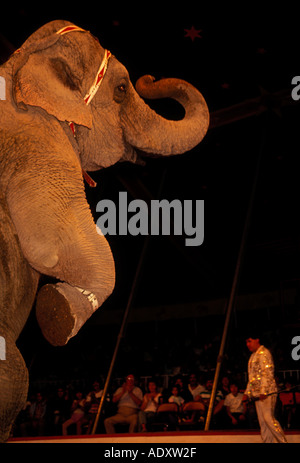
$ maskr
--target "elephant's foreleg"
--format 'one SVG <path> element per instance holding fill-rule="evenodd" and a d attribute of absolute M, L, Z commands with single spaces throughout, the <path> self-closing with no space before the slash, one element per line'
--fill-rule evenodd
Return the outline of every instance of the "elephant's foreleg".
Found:
<path fill-rule="evenodd" d="M 71 171 L 71 166 L 66 170 L 62 169 L 61 162 L 52 176 L 51 170 L 55 165 L 53 159 L 47 171 L 47 176 L 42 176 L 38 179 L 32 176 L 26 177 L 26 186 L 31 185 L 25 195 L 18 186 L 24 184 L 23 178 L 15 179 L 14 189 L 9 196 L 9 204 L 12 216 L 17 229 L 23 251 L 28 261 L 34 269 L 41 273 L 54 277 L 61 282 L 54 285 L 48 285 L 42 288 L 38 296 L 36 308 L 38 321 L 46 338 L 54 345 L 64 345 L 73 336 L 97 308 L 101 306 L 113 290 L 115 281 L 115 271 L 113 258 L 107 239 L 97 233 L 96 226 L 86 200 L 83 183 L 80 170 Z M 39 196 L 35 190 L 38 185 L 42 192 Z M 57 178 L 58 170 L 63 180 Z M 54 176 L 53 183 L 49 182 Z M 21 200 L 23 207 L 19 207 Z"/>
<path fill-rule="evenodd" d="M 39 292 L 36 304 L 36 314 L 39 325 L 46 339 L 53 345 L 65 345 L 71 337 L 75 336 L 82 326 L 110 295 L 114 287 L 114 261 L 106 239 L 97 235 L 94 223 L 90 234 L 78 240 L 79 230 L 73 229 L 74 239 L 77 244 L 74 250 L 75 254 L 72 258 L 75 265 L 60 274 L 64 282 L 45 285 Z M 64 259 L 59 259 L 58 266 L 65 266 Z M 87 253 L 87 249 L 93 249 L 93 254 Z"/>

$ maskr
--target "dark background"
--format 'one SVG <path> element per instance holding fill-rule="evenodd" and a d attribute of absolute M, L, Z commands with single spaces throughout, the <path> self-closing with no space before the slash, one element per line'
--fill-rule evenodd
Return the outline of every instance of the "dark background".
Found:
<path fill-rule="evenodd" d="M 262 5 L 235 9 L 227 5 L 207 7 L 198 2 L 167 3 L 127 4 L 107 6 L 101 2 L 54 7 L 49 4 L 38 6 L 12 4 L 0 19 L 3 57 L 10 45 L 17 49 L 31 33 L 50 20 L 67 19 L 90 31 L 127 67 L 133 83 L 142 75 L 151 74 L 157 77 L 178 77 L 187 80 L 202 92 L 211 111 L 212 125 L 203 142 L 191 151 L 181 156 L 164 159 L 148 159 L 144 167 L 121 164 L 92 175 L 99 185 L 94 189 L 87 188 L 87 196 L 96 219 L 95 206 L 100 199 L 117 199 L 119 191 L 128 191 L 128 199 L 139 198 L 145 199 L 161 190 L 160 197 L 166 199 L 205 199 L 205 240 L 200 247 L 186 247 L 182 237 L 149 237 L 128 324 L 115 368 L 115 375 L 127 374 L 130 368 L 140 374 L 172 372 L 177 360 L 183 372 L 200 365 L 196 350 L 214 341 L 210 362 L 215 363 L 224 322 L 224 312 L 230 292 L 257 165 L 261 153 L 261 160 L 245 254 L 237 296 L 244 297 L 235 308 L 227 349 L 230 359 L 244 369 L 246 365 L 242 332 L 249 323 L 260 324 L 274 350 L 281 368 L 299 369 L 297 362 L 291 360 L 291 336 L 300 334 L 299 297 L 299 128 L 299 103 L 292 101 L 291 94 L 293 76 L 300 75 L 299 58 L 299 29 L 295 8 L 279 4 L 263 9 Z M 113 237 L 108 237 L 116 260 L 117 280 L 115 293 L 90 319 L 75 338 L 64 348 L 53 348 L 41 337 L 33 312 L 19 342 L 33 380 L 106 375 L 145 241 L 145 237 Z M 170 118 L 181 118 L 181 110 L 173 101 L 150 103 L 160 113 Z M 254 101 L 257 114 L 249 115 L 249 99 Z M 189 33 L 192 27 L 199 32 L 193 40 Z"/>

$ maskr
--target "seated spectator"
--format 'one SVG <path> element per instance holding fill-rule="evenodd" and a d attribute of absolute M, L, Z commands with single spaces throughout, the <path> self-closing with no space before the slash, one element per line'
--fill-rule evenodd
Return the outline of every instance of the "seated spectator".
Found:
<path fill-rule="evenodd" d="M 135 386 L 135 377 L 131 374 L 126 377 L 126 380 L 122 386 L 123 387 L 118 388 L 114 394 L 112 400 L 113 403 L 117 404 L 118 408 L 117 414 L 107 418 L 104 421 L 105 430 L 109 434 L 115 433 L 115 425 L 120 424 L 129 424 L 129 432 L 132 433 L 137 430 L 138 414 L 143 398 L 143 394 L 141 389 Z"/>
<path fill-rule="evenodd" d="M 159 400 L 161 396 L 157 389 L 157 385 L 155 380 L 150 380 L 148 383 L 148 392 L 144 396 L 140 412 L 139 410 L 138 420 L 139 422 L 138 429 L 141 433 L 149 430 L 149 426 L 151 426 L 151 422 L 153 422 L 157 408 L 159 404 Z"/>
<path fill-rule="evenodd" d="M 183 398 L 185 402 L 188 402 L 193 400 L 193 396 L 186 385 L 181 375 L 179 375 L 175 377 L 175 381 L 173 382 L 174 386 L 178 386 L 179 390 L 179 395 Z"/>
<path fill-rule="evenodd" d="M 222 393 L 223 397 L 225 397 L 231 392 L 230 389 L 230 381 L 228 376 L 227 375 L 223 375 L 225 376 L 222 376 L 220 384 L 220 392 Z"/>
<path fill-rule="evenodd" d="M 188 385 L 188 389 L 190 393 L 190 396 L 191 400 L 185 402 L 186 404 L 189 402 L 199 402 L 200 398 L 200 393 L 204 391 L 205 387 L 201 384 L 198 381 L 197 376 L 194 372 L 189 375 Z M 203 405 L 203 410 L 189 410 L 185 409 L 181 420 L 187 423 L 196 423 L 199 419 L 203 411 L 205 410 Z"/>
<path fill-rule="evenodd" d="M 41 392 L 37 392 L 35 399 L 29 406 L 28 411 L 28 420 L 24 422 L 20 425 L 21 431 L 22 436 L 41 436 L 45 435 L 45 418 L 47 405 L 46 401 Z"/>
<path fill-rule="evenodd" d="M 63 388 L 59 387 L 56 392 L 54 396 L 48 400 L 47 407 L 47 420 L 49 431 L 51 435 L 60 435 L 62 432 L 62 425 L 65 420 L 69 417 L 70 405 L 69 394 Z"/>
<path fill-rule="evenodd" d="M 160 402 L 161 406 L 158 411 L 158 413 L 156 424 L 162 423 L 164 430 L 176 430 L 178 423 L 180 415 L 181 407 L 184 402 L 184 398 L 180 396 L 180 390 L 177 385 L 173 385 L 170 393 L 170 390 L 163 390 L 164 395 L 162 395 Z M 167 404 L 176 404 L 175 411 L 173 406 L 171 411 L 168 406 L 164 407 Z"/>
<path fill-rule="evenodd" d="M 199 400 L 204 406 L 205 410 L 204 414 L 200 417 L 201 421 L 205 421 L 205 417 L 206 417 L 210 402 L 210 400 L 212 392 L 213 384 L 213 380 L 211 379 L 207 379 L 205 385 L 205 390 L 201 392 L 200 391 Z M 213 409 L 212 415 L 215 419 L 214 421 L 216 421 L 217 416 L 221 411 L 223 407 L 224 401 L 223 396 L 220 390 L 217 390 L 215 396 L 214 404 Z"/>
<path fill-rule="evenodd" d="M 168 400 L 169 403 L 175 403 L 177 404 L 180 409 L 181 407 L 185 401 L 183 397 L 180 394 L 180 390 L 178 386 L 176 385 L 174 385 L 171 391 L 171 395 Z"/>
<path fill-rule="evenodd" d="M 76 396 L 71 406 L 71 416 L 68 420 L 63 423 L 62 428 L 62 432 L 63 436 L 68 435 L 68 427 L 74 424 L 76 425 L 76 434 L 78 435 L 82 434 L 82 425 L 85 415 L 85 403 L 86 401 L 82 392 L 83 391 L 77 391 L 75 396 Z"/>
<path fill-rule="evenodd" d="M 86 414 L 86 418 L 88 425 L 86 433 L 90 434 L 96 418 L 98 411 L 100 403 L 101 398 L 103 394 L 103 389 L 100 388 L 100 384 L 97 380 L 93 382 L 93 390 L 87 394 L 85 405 Z"/>
<path fill-rule="evenodd" d="M 235 383 L 230 383 L 230 393 L 225 396 L 224 405 L 232 427 L 237 428 L 235 427 L 244 428 L 246 424 L 246 419 L 247 407 L 246 403 L 243 403 L 243 393 L 239 392 L 238 387 Z"/>
<path fill-rule="evenodd" d="M 199 384 L 197 377 L 195 373 L 191 373 L 189 376 L 188 389 L 193 398 L 194 401 L 198 401 L 200 393 L 205 390 L 205 387 L 203 385 Z"/>

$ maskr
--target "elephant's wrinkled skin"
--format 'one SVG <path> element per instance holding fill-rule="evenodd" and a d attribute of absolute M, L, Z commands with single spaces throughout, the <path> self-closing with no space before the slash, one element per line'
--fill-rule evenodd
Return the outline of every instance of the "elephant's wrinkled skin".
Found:
<path fill-rule="evenodd" d="M 60 281 L 55 285 L 45 285 L 38 293 L 36 307 L 37 318 L 44 335 L 53 345 L 64 345 L 113 291 L 115 277 L 114 260 L 109 246 L 104 236 L 98 234 L 85 196 L 83 171 L 94 171 L 111 165 L 121 160 L 138 161 L 135 149 L 151 154 L 170 155 L 182 153 L 197 145 L 205 135 L 209 121 L 208 110 L 202 95 L 188 83 L 173 79 L 156 82 L 149 76 L 141 79 L 137 86 L 139 93 L 148 98 L 172 97 L 176 99 L 185 107 L 186 115 L 182 121 L 166 121 L 146 105 L 132 85 L 126 69 L 113 55 L 109 58 L 106 72 L 100 87 L 89 104 L 85 104 L 84 97 L 92 86 L 105 52 L 97 40 L 87 31 L 77 30 L 63 34 L 56 33 L 72 23 L 65 21 L 54 21 L 37 30 L 0 69 L 0 75 L 6 79 L 6 99 L 0 102 L 0 333 L 6 343 L 6 360 L 0 360 L 0 441 L 6 441 L 11 425 L 25 402 L 28 384 L 27 371 L 15 343 L 29 315 L 36 293 L 40 274 L 46 274 Z M 75 138 L 70 127 L 70 121 L 75 125 Z"/>

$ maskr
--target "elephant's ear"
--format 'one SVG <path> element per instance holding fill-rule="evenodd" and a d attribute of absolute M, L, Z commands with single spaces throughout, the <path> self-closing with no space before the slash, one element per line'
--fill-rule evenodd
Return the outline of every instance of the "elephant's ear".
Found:
<path fill-rule="evenodd" d="M 30 55 L 25 63 L 16 73 L 14 77 L 14 97 L 17 105 L 23 107 L 27 105 L 39 107 L 43 109 L 49 114 L 55 116 L 58 120 L 71 122 L 91 128 L 92 124 L 92 116 L 90 108 L 85 103 L 80 90 L 80 83 L 74 75 L 66 62 L 60 58 L 53 58 L 45 57 L 43 53 L 37 52 Z"/>

